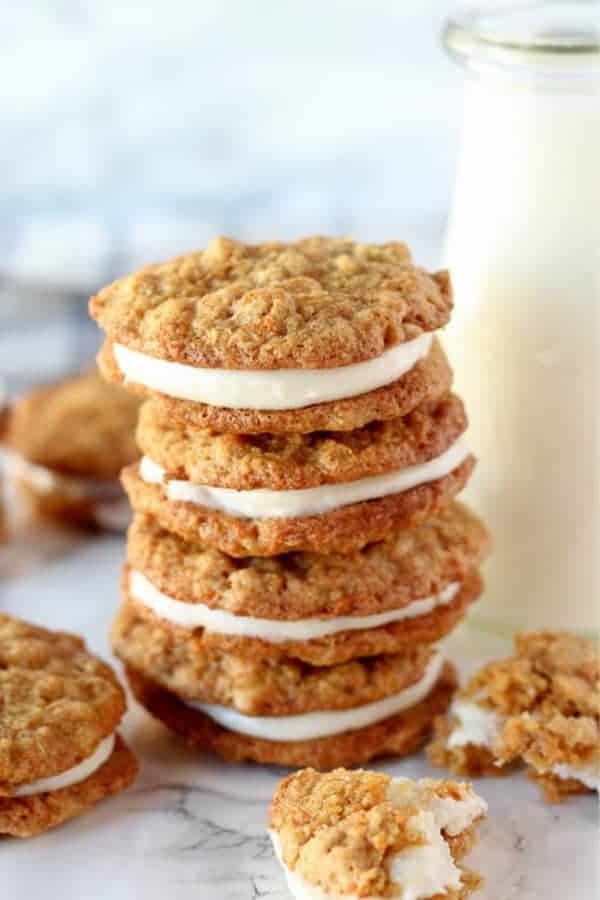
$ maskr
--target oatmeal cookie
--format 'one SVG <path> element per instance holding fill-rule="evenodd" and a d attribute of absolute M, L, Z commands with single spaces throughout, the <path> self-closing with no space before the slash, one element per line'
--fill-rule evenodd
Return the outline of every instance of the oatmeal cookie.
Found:
<path fill-rule="evenodd" d="M 241 518 L 185 500 L 167 499 L 164 484 L 146 482 L 140 475 L 139 465 L 128 466 L 122 473 L 122 481 L 135 512 L 151 515 L 166 530 L 177 534 L 186 540 L 215 548 L 234 557 L 269 556 L 296 551 L 324 553 L 352 553 L 370 543 L 381 540 L 402 529 L 414 527 L 447 506 L 466 484 L 475 466 L 475 458 L 470 455 L 447 475 L 410 489 L 376 499 L 350 504 L 319 515 L 273 518 Z"/>
<path fill-rule="evenodd" d="M 232 731 L 220 725 L 204 713 L 187 705 L 177 697 L 132 667 L 126 667 L 128 682 L 135 696 L 153 717 L 184 738 L 189 745 L 213 752 L 230 762 L 249 762 L 296 767 L 309 766 L 324 770 L 339 766 L 357 766 L 377 757 L 391 756 L 400 757 L 415 752 L 426 740 L 430 732 L 433 719 L 446 710 L 456 687 L 456 676 L 454 668 L 450 663 L 446 663 L 437 682 L 425 699 L 397 714 L 365 727 L 330 736 L 304 740 L 268 740 Z"/>
<path fill-rule="evenodd" d="M 95 370 L 88 373 L 30 391 L 14 404 L 10 411 L 4 438 L 5 445 L 28 461 L 61 475 L 114 481 L 122 468 L 137 459 L 139 455 L 135 441 L 139 403 L 124 391 L 106 384 Z"/>
<path fill-rule="evenodd" d="M 90 312 L 111 340 L 148 356 L 196 367 L 265 370 L 298 368 L 319 369 L 338 367 L 373 359 L 389 348 L 446 325 L 453 304 L 447 273 L 429 274 L 413 265 L 405 244 L 362 244 L 339 238 L 313 237 L 287 244 L 276 242 L 251 245 L 221 237 L 212 241 L 203 251 L 196 251 L 164 263 L 148 266 L 106 287 L 90 301 Z"/>
<path fill-rule="evenodd" d="M 325 897 L 371 898 L 405 895 L 423 897 L 466 897 L 475 886 L 477 876 L 465 877 L 456 864 L 470 849 L 476 838 L 476 826 L 486 813 L 487 805 L 468 784 L 427 779 L 416 781 L 363 770 L 353 771 L 339 769 L 323 774 L 311 769 L 305 769 L 284 779 L 277 788 L 270 809 L 269 828 L 276 855 L 282 865 L 292 894 L 300 898 L 317 891 Z M 423 866 L 418 865 L 419 854 L 423 855 Z"/>
<path fill-rule="evenodd" d="M 87 651 L 84 642 L 74 635 L 50 631 L 0 613 L 0 832 L 20 836 L 36 834 L 80 813 L 107 795 L 123 789 L 133 780 L 137 770 L 135 759 L 115 732 L 125 710 L 124 693 L 111 669 Z"/>
<path fill-rule="evenodd" d="M 405 416 L 383 422 L 375 421 L 352 431 L 333 432 L 321 431 L 303 435 L 260 434 L 256 435 L 226 434 L 175 423 L 168 425 L 157 415 L 154 402 L 150 400 L 142 406 L 137 433 L 137 440 L 142 453 L 165 470 L 165 477 L 240 491 L 262 489 L 289 491 L 350 482 L 426 463 L 444 454 L 464 433 L 467 427 L 467 418 L 461 399 L 450 393 L 434 404 L 419 407 Z"/>
<path fill-rule="evenodd" d="M 155 625 L 171 630 L 183 640 L 191 634 L 196 645 L 208 653 L 224 653 L 254 659 L 276 659 L 293 658 L 318 666 L 331 666 L 361 657 L 398 653 L 408 646 L 416 644 L 431 644 L 439 642 L 462 620 L 470 604 L 480 596 L 482 589 L 482 579 L 478 572 L 467 573 L 463 584 L 452 585 L 452 590 L 443 592 L 434 607 L 423 612 L 417 611 L 411 616 L 383 623 L 375 621 L 349 622 L 345 616 L 335 631 L 313 637 L 279 637 L 282 627 L 298 625 L 297 620 L 257 620 L 251 617 L 242 624 L 250 633 L 242 634 L 225 629 L 232 627 L 231 620 L 216 619 L 215 623 L 202 626 L 167 617 L 163 607 L 157 608 L 146 601 L 155 599 L 152 584 L 146 582 L 138 583 L 139 575 L 126 568 L 123 577 L 123 615 L 136 615 Z M 261 636 L 260 631 L 266 624 L 277 635 L 275 640 L 270 633 Z M 309 619 L 300 623 L 309 633 L 314 621 Z M 326 620 L 327 624 L 334 629 L 338 623 Z M 150 591 L 149 599 L 139 588 Z M 240 625 L 233 619 L 233 626 Z M 419 607 L 424 601 L 417 601 Z"/>
<path fill-rule="evenodd" d="M 10 410 L 2 439 L 7 470 L 38 514 L 80 525 L 116 529 L 125 528 L 129 515 L 128 505 L 118 480 L 120 469 L 139 458 L 135 437 L 139 402 L 119 388 L 105 384 L 94 370 L 86 374 L 33 390 L 16 402 Z"/>
<path fill-rule="evenodd" d="M 467 575 L 477 569 L 487 554 L 490 543 L 489 533 L 479 518 L 463 504 L 454 502 L 429 518 L 418 527 L 393 533 L 386 540 L 368 545 L 350 554 L 292 553 L 276 557 L 235 559 L 215 549 L 188 541 L 164 529 L 151 516 L 137 515 L 128 533 L 127 560 L 131 569 L 140 572 L 160 591 L 184 604 L 200 604 L 238 616 L 290 620 L 314 617 L 324 619 L 353 615 L 368 616 L 403 607 L 440 593 L 451 583 L 464 581 Z"/>
<path fill-rule="evenodd" d="M 429 751 L 430 758 L 435 764 L 448 766 L 453 772 L 477 774 L 497 772 L 507 765 L 524 762 L 544 789 L 548 799 L 556 800 L 568 794 L 597 789 L 600 784 L 600 660 L 597 647 L 591 640 L 564 632 L 531 632 L 517 635 L 515 656 L 491 663 L 475 674 L 454 700 L 448 716 L 436 722 L 436 735 Z"/>
<path fill-rule="evenodd" d="M 112 641 L 116 655 L 126 664 L 184 700 L 227 706 L 246 716 L 290 716 L 325 710 L 343 710 L 369 704 L 399 692 L 421 681 L 434 654 L 432 647 L 426 644 L 404 647 L 401 653 L 362 658 L 331 666 L 313 666 L 294 658 L 260 659 L 214 650 L 205 646 L 201 635 L 171 626 L 136 604 L 125 604 L 118 613 L 112 629 Z"/>

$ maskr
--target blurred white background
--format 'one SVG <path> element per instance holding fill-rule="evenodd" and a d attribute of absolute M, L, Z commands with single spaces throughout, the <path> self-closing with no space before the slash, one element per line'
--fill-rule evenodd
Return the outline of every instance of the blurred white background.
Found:
<path fill-rule="evenodd" d="M 215 231 L 251 238 L 299 235 L 312 232 L 348 233 L 367 239 L 406 238 L 422 263 L 437 263 L 450 195 L 460 107 L 461 75 L 440 49 L 440 30 L 453 5 L 447 0 L 149 0 L 8 0 L 0 5 L 0 57 L 1 181 L 4 193 L 0 216 L 0 272 L 29 280 L 71 285 L 87 291 L 135 264 L 203 244 Z"/>

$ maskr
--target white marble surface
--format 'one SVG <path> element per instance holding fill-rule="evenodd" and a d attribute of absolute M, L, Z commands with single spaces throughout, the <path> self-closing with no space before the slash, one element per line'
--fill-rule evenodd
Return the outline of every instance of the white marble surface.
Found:
<path fill-rule="evenodd" d="M 142 761 L 138 783 L 126 794 L 105 802 L 85 816 L 37 839 L 21 842 L 10 839 L 0 841 L 0 894 L 8 900 L 30 900 L 43 896 L 72 900 L 218 900 L 283 900 L 289 896 L 265 831 L 268 803 L 283 770 L 226 765 L 209 756 L 189 751 L 135 706 L 129 711 L 123 730 Z M 470 858 L 471 865 L 486 875 L 488 885 L 479 896 L 485 900 L 597 900 L 600 883 L 598 856 L 598 810 L 595 797 L 577 798 L 559 807 L 544 805 L 535 786 L 518 774 L 504 779 L 481 779 L 476 785 L 491 805 L 489 818 L 482 828 L 481 842 Z M 5 545 L 0 552 L 0 609 L 54 627 L 74 630 L 85 636 L 93 650 L 108 657 L 107 628 L 118 601 L 119 568 L 123 555 L 123 540 L 115 537 L 81 538 L 46 530 L 24 535 L 19 544 Z M 390 772 L 412 776 L 433 774 L 420 754 L 401 763 L 385 763 Z M 453 654 L 465 669 L 475 664 L 473 636 L 466 632 L 454 641 Z"/>

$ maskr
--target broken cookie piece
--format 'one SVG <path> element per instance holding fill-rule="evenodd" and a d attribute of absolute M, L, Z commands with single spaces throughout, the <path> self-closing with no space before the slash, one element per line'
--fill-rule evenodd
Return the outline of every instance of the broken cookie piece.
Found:
<path fill-rule="evenodd" d="M 476 673 L 455 698 L 447 715 L 437 718 L 434 738 L 428 749 L 429 758 L 434 763 L 461 775 L 502 774 L 511 763 L 524 762 L 531 776 L 542 785 L 547 800 L 556 801 L 570 794 L 598 790 L 600 786 L 600 659 L 597 648 L 591 640 L 565 632 L 532 632 L 516 635 L 516 654 L 504 660 L 492 662 Z"/>
<path fill-rule="evenodd" d="M 485 814 L 488 805 L 469 785 L 450 781 L 425 779 L 414 781 L 375 772 L 339 769 L 322 775 L 312 769 L 305 769 L 284 779 L 275 792 L 270 811 L 270 832 L 276 854 L 283 867 L 290 890 L 296 898 L 370 898 L 401 897 L 405 900 L 426 900 L 430 898 L 465 898 L 480 885 L 480 877 L 456 865 L 475 842 L 475 827 Z"/>

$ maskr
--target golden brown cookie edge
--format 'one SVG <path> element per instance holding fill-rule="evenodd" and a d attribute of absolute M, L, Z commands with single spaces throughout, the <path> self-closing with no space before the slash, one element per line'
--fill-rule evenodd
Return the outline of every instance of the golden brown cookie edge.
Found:
<path fill-rule="evenodd" d="M 135 779 L 139 767 L 135 756 L 118 733 L 114 750 L 103 766 L 80 783 L 58 790 L 25 797 L 0 797 L 0 833 L 22 838 L 36 836 L 69 820 L 84 813 L 105 798 L 125 790 Z"/>
<path fill-rule="evenodd" d="M 300 641 L 287 641 L 273 644 L 258 638 L 229 635 L 198 628 L 193 630 L 196 639 L 208 653 L 226 653 L 254 659 L 272 659 L 295 658 L 314 666 L 332 666 L 362 657 L 396 654 L 411 645 L 436 643 L 446 636 L 464 617 L 470 605 L 477 600 L 483 590 L 483 582 L 479 572 L 473 571 L 466 578 L 458 595 L 449 603 L 424 615 L 378 627 L 352 631 L 348 630 L 322 638 Z M 123 609 L 128 606 L 137 607 L 141 614 L 154 621 L 157 626 L 178 633 L 184 631 L 158 615 L 131 596 L 128 586 L 128 570 L 125 566 L 122 581 Z"/>
<path fill-rule="evenodd" d="M 137 464 L 123 469 L 122 482 L 135 511 L 152 515 L 166 530 L 174 532 L 186 540 L 212 546 L 234 557 L 255 556 L 271 556 L 292 551 L 302 551 L 350 553 L 387 536 L 396 530 L 412 527 L 422 522 L 438 509 L 448 504 L 465 486 L 475 466 L 475 459 L 471 454 L 463 463 L 446 476 L 404 492 L 348 506 L 317 516 L 274 519 L 244 519 L 231 516 L 186 502 L 167 500 L 161 485 L 145 483 L 141 478 Z"/>
<path fill-rule="evenodd" d="M 390 384 L 357 396 L 313 405 L 297 409 L 271 411 L 247 409 L 233 409 L 178 399 L 154 391 L 138 383 L 126 381 L 114 357 L 114 344 L 108 337 L 101 348 L 97 358 L 99 368 L 106 380 L 120 385 L 142 397 L 153 397 L 165 422 L 176 422 L 195 428 L 207 428 L 227 433 L 253 434 L 264 433 L 306 433 L 322 430 L 353 430 L 376 420 L 382 421 L 407 414 L 419 404 L 433 401 L 451 389 L 453 377 L 449 363 L 439 340 L 435 339 L 428 355 L 400 378 Z"/>
<path fill-rule="evenodd" d="M 203 714 L 186 706 L 166 691 L 158 687 L 134 670 L 126 667 L 127 680 L 137 700 L 154 717 L 185 739 L 189 745 L 213 752 L 229 762 L 254 762 L 262 764 L 288 766 L 298 768 L 310 766 L 320 770 L 361 765 L 376 757 L 389 756 L 405 756 L 417 750 L 427 739 L 434 717 L 444 712 L 448 707 L 457 684 L 456 673 L 453 664 L 445 663 L 440 678 L 430 694 L 420 703 L 404 712 L 363 729 L 310 741 L 296 742 L 273 742 L 234 733 L 219 726 Z"/>

